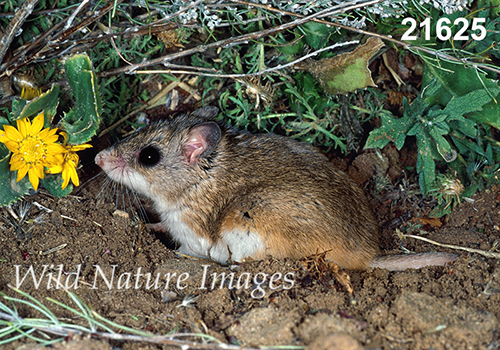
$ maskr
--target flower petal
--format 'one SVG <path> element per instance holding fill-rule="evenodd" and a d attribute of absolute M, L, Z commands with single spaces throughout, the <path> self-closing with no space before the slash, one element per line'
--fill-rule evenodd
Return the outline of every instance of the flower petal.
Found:
<path fill-rule="evenodd" d="M 79 186 L 79 180 L 77 172 L 75 167 L 71 166 L 70 169 L 68 169 L 69 174 L 71 178 L 72 182 L 75 186 Z"/>
<path fill-rule="evenodd" d="M 85 149 L 94 147 L 92 145 L 88 144 L 81 144 L 83 145 L 79 145 L 71 146 L 71 152 L 75 152 Z"/>
<path fill-rule="evenodd" d="M 10 152 L 16 152 L 18 150 L 19 146 L 20 145 L 16 142 L 9 140 L 7 140 L 3 142 L 5 146 L 9 149 Z"/>
<path fill-rule="evenodd" d="M 25 167 L 20 168 L 17 173 L 17 182 L 24 178 L 26 175 L 29 169 L 29 167 L 27 166 L 23 166 Z"/>
<path fill-rule="evenodd" d="M 41 139 L 42 139 L 47 142 L 47 140 L 46 140 L 48 136 L 48 134 L 50 130 L 50 128 L 46 128 L 44 129 L 38 133 L 38 137 Z"/>
<path fill-rule="evenodd" d="M 48 128 L 45 128 L 38 134 L 41 139 L 45 140 L 45 142 L 50 143 L 56 142 L 59 138 L 59 137 L 56 133 L 58 129 L 56 128 L 52 129 Z"/>
<path fill-rule="evenodd" d="M 25 118 L 21 120 L 18 119 L 16 123 L 17 123 L 17 129 L 22 136 L 21 139 L 26 137 L 26 136 L 30 134 L 31 128 L 31 123 L 29 119 L 30 118 Z"/>
<path fill-rule="evenodd" d="M 51 168 L 57 166 L 62 166 L 65 160 L 65 158 L 63 154 L 48 154 L 46 158 L 44 159 L 43 164 L 45 166 Z"/>
<path fill-rule="evenodd" d="M 32 134 L 39 134 L 42 129 L 44 125 L 44 114 L 43 112 L 39 114 L 33 119 L 33 122 L 31 130 Z"/>
<path fill-rule="evenodd" d="M 36 176 L 42 179 L 44 178 L 44 170 L 43 166 L 39 165 L 37 165 L 32 168 L 33 169 Z"/>
<path fill-rule="evenodd" d="M 15 142 L 17 142 L 21 141 L 24 137 L 16 128 L 10 125 L 4 125 L 5 136 L 11 140 Z"/>
<path fill-rule="evenodd" d="M 54 166 L 50 166 L 46 173 L 55 174 L 59 173 L 63 171 L 63 166 L 61 165 L 56 165 Z"/>
<path fill-rule="evenodd" d="M 62 145 L 55 143 L 49 143 L 51 144 L 47 144 L 47 149 L 48 153 L 53 154 L 62 153 L 66 153 L 67 151 Z"/>
<path fill-rule="evenodd" d="M 4 143 L 9 140 L 6 134 L 5 130 L 0 130 L 0 142 Z"/>
<path fill-rule="evenodd" d="M 60 134 L 63 136 L 64 140 L 64 146 L 66 146 L 68 140 L 68 136 L 66 132 L 62 131 Z"/>
<path fill-rule="evenodd" d="M 63 191 L 67 186 L 69 184 L 70 176 L 67 172 L 63 172 L 62 175 L 63 181 L 64 179 L 62 186 Z"/>
<path fill-rule="evenodd" d="M 37 191 L 39 183 L 39 179 L 37 175 L 36 174 L 35 170 L 32 168 L 33 169 L 29 169 L 28 173 L 29 177 L 29 180 L 33 187 L 35 191 Z"/>
<path fill-rule="evenodd" d="M 19 158 L 19 159 L 12 157 L 10 163 L 10 169 L 11 171 L 15 171 L 21 169 L 21 168 L 26 166 L 27 167 L 23 161 Z"/>

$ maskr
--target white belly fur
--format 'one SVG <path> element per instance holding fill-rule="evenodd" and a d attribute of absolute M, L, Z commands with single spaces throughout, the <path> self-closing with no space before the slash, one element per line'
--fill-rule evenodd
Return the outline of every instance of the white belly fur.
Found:
<path fill-rule="evenodd" d="M 204 237 L 197 235 L 182 219 L 182 210 L 169 208 L 169 210 L 162 211 L 162 222 L 169 232 L 174 240 L 180 244 L 179 252 L 188 255 L 198 257 L 211 259 L 220 263 L 237 262 L 252 256 L 265 250 L 265 244 L 258 233 L 237 230 L 227 231 L 223 232 L 219 240 L 214 242 Z"/>

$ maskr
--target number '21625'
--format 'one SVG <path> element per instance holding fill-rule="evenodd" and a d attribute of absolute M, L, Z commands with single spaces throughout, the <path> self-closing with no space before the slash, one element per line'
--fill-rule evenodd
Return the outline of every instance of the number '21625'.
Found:
<path fill-rule="evenodd" d="M 444 41 L 449 40 L 452 36 L 452 29 L 447 25 L 451 25 L 451 20 L 445 17 L 438 20 L 436 26 L 436 35 L 438 39 Z M 487 20 L 484 18 L 473 18 L 470 30 L 475 31 L 479 30 L 479 36 L 475 33 L 471 34 L 472 39 L 478 41 L 483 40 L 486 36 L 487 32 L 485 27 L 481 24 Z M 453 36 L 453 40 L 469 40 L 469 36 L 464 34 L 468 30 L 469 22 L 466 18 L 458 18 L 452 23 L 459 28 L 458 32 Z M 417 40 L 417 35 L 412 35 L 418 25 L 414 18 L 409 17 L 402 20 L 402 25 L 410 24 L 410 28 L 404 33 L 401 39 L 409 41 Z M 420 23 L 420 27 L 425 29 L 425 40 L 431 40 L 431 18 L 427 17 L 424 21 Z"/>

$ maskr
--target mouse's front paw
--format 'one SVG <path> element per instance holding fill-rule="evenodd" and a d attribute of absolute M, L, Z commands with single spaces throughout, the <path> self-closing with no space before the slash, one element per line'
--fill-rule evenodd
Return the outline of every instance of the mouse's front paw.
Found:
<path fill-rule="evenodd" d="M 150 224 L 152 223 L 146 224 L 146 228 L 150 229 L 151 230 L 158 231 L 166 234 L 169 233 L 168 228 L 161 222 L 157 223 Z"/>

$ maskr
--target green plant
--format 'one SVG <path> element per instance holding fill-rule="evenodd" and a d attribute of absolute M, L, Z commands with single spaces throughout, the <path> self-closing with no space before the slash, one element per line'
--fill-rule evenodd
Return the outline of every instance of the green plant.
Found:
<path fill-rule="evenodd" d="M 219 349 L 238 350 L 242 347 L 223 343 L 214 337 L 206 334 L 191 334 L 175 333 L 175 330 L 165 335 L 158 335 L 141 331 L 115 323 L 101 316 L 79 298 L 75 293 L 65 290 L 70 299 L 76 307 L 72 307 L 62 302 L 47 297 L 48 301 L 66 310 L 76 318 L 82 320 L 82 324 L 72 323 L 54 314 L 51 309 L 32 296 L 18 289 L 11 287 L 20 297 L 12 297 L 0 292 L 0 296 L 6 302 L 0 301 L 0 345 L 7 344 L 19 339 L 28 338 L 44 346 L 59 342 L 78 334 L 83 335 L 91 335 L 102 339 L 160 344 L 178 348 L 203 349 L 210 349 L 215 350 Z M 39 313 L 41 318 L 24 318 L 19 313 L 17 305 L 24 305 L 32 311 Z M 289 346 L 284 345 L 275 347 L 267 347 L 267 349 L 304 349 L 304 346 Z M 43 332 L 44 338 L 36 336 L 37 331 Z M 47 335 L 51 334 L 52 338 L 47 339 Z M 198 339 L 197 342 L 190 339 Z"/>
<path fill-rule="evenodd" d="M 12 104 L 12 111 L 8 114 L 8 118 L 0 118 L 0 125 L 4 130 L 0 132 L 0 167 L 0 184 L 2 188 L 0 195 L 0 205 L 7 205 L 19 199 L 33 188 L 37 190 L 39 178 L 48 191 L 57 196 L 64 196 L 71 192 L 73 185 L 68 185 L 70 178 L 74 184 L 78 186 L 78 177 L 75 170 L 79 159 L 76 152 L 90 146 L 84 144 L 95 134 L 99 125 L 101 113 L 101 105 L 96 78 L 89 58 L 85 55 L 75 55 L 67 60 L 65 67 L 69 83 L 75 98 L 76 107 L 63 115 L 59 123 L 61 128 L 64 132 L 60 134 L 65 139 L 63 144 L 58 143 L 57 129 L 52 128 L 53 119 L 56 115 L 59 95 L 59 87 L 53 86 L 50 90 L 30 101 L 20 98 L 14 100 Z M 45 177 L 45 172 L 59 175 L 49 175 Z M 10 124 L 17 123 L 17 129 Z"/>
<path fill-rule="evenodd" d="M 423 113 L 434 121 L 433 108 L 445 109 L 451 98 L 461 97 L 476 90 L 485 89 L 494 98 L 496 84 L 477 68 L 469 69 L 461 60 L 476 67 L 475 60 L 499 53 L 496 46 L 500 24 L 495 19 L 498 15 L 494 1 L 480 0 L 476 10 L 470 11 L 462 4 L 436 0 L 432 4 L 400 1 L 386 2 L 345 12 L 339 11 L 327 0 L 310 2 L 270 0 L 265 4 L 253 1 L 252 5 L 223 2 L 216 4 L 201 0 L 192 3 L 176 0 L 170 2 L 118 3 L 107 6 L 101 3 L 92 8 L 93 17 L 88 16 L 88 7 L 75 12 L 80 2 L 68 0 L 58 2 L 45 17 L 35 13 L 47 8 L 47 1 L 39 2 L 30 21 L 25 23 L 22 34 L 13 39 L 13 48 L 24 48 L 34 36 L 39 41 L 37 51 L 21 51 L 29 60 L 43 52 L 48 62 L 47 68 L 35 67 L 36 79 L 47 84 L 60 79 L 58 58 L 60 53 L 48 38 L 64 37 L 60 50 L 87 50 L 98 73 L 106 77 L 100 80 L 104 106 L 104 123 L 109 126 L 141 105 L 172 81 L 186 82 L 186 77 L 198 76 L 198 94 L 204 98 L 198 104 L 210 102 L 215 99 L 223 112 L 221 117 L 240 127 L 255 131 L 277 131 L 312 143 L 346 151 L 353 135 L 346 135 L 341 124 L 353 113 L 362 122 L 381 115 L 384 120 L 398 119 L 389 116 L 379 97 L 373 98 L 373 90 L 366 92 L 362 90 L 370 84 L 356 84 L 363 103 L 358 106 L 349 103 L 354 95 L 344 100 L 326 95 L 324 90 L 301 65 L 307 52 L 315 62 L 339 55 L 340 49 L 328 49 L 333 43 L 348 41 L 352 36 L 348 30 L 335 27 L 335 23 L 365 30 L 369 21 L 371 30 L 398 38 L 409 28 L 402 24 L 402 17 L 411 17 L 420 22 L 426 17 L 451 19 L 485 17 L 487 34 L 483 41 L 441 41 L 436 39 L 436 23 L 432 22 L 430 41 L 419 39 L 411 44 L 434 45 L 432 49 L 417 46 L 414 51 L 424 62 L 423 87 L 435 79 L 442 83 L 433 101 L 429 95 Z M 477 183 L 476 189 L 496 179 L 496 145 L 490 141 L 481 143 L 480 138 L 467 134 L 452 125 L 455 121 L 445 118 L 444 124 L 451 124 L 450 132 L 416 127 L 412 130 L 418 138 L 420 149 L 428 153 L 436 146 L 437 153 L 457 152 L 457 157 L 463 164 L 462 169 L 454 163 L 448 163 L 461 176 L 468 177 L 467 183 Z M 492 101 L 464 117 L 477 125 L 479 137 L 500 126 L 494 113 L 484 112 L 490 107 L 500 113 Z M 421 179 L 422 190 L 427 191 L 433 186 L 436 161 L 441 164 L 442 154 L 433 154 L 420 157 L 419 172 L 426 172 Z M 74 21 L 72 30 L 50 32 L 56 24 L 68 19 L 72 13 L 78 13 L 78 21 Z M 14 72 L 35 61 L 12 60 Z M 14 0 L 3 4 L 4 11 L 11 11 L 22 4 Z M 472 79 L 474 75 L 479 86 L 456 83 Z M 407 117 L 421 111 L 410 109 L 408 103 L 405 108 Z M 484 162 L 480 174 L 472 164 Z M 354 75 L 340 80 L 359 80 Z M 367 68 L 371 55 L 361 65 Z M 445 77 L 451 63 L 453 73 Z M 59 107 L 68 110 L 62 100 Z M 169 32 L 168 40 L 160 34 Z M 190 104 L 181 109 L 196 108 Z M 134 128 L 135 121 L 126 121 Z M 443 57 L 455 62 L 443 62 Z M 347 102 L 350 108 L 341 109 Z M 457 74 L 467 79 L 456 79 Z M 0 21 L 9 23 L 3 16 Z"/>
<path fill-rule="evenodd" d="M 463 161 L 463 157 L 458 153 L 464 150 L 464 144 L 470 144 L 482 137 L 483 123 L 487 123 L 491 118 L 486 114 L 484 118 L 477 117 L 484 112 L 484 107 L 493 101 L 500 91 L 498 86 L 489 84 L 488 80 L 482 75 L 476 75 L 483 85 L 488 85 L 488 88 L 479 88 L 458 96 L 457 90 L 465 86 L 471 87 L 471 81 L 460 82 L 454 90 L 453 85 L 445 83 L 441 80 L 434 79 L 423 89 L 421 93 L 410 105 L 405 97 L 403 101 L 403 116 L 398 119 L 386 115 L 382 116 L 382 123 L 381 127 L 372 131 L 366 143 L 365 148 L 383 147 L 390 142 L 394 142 L 398 150 L 402 148 L 407 136 L 416 136 L 418 150 L 417 169 L 421 191 L 426 195 L 431 189 L 436 187 L 436 161 L 450 163 Z M 442 96 L 446 94 L 449 98 Z"/>
<path fill-rule="evenodd" d="M 440 174 L 437 177 L 437 187 L 430 190 L 429 194 L 437 199 L 438 205 L 434 208 L 430 214 L 431 217 L 441 217 L 445 215 L 450 214 L 453 208 L 457 206 L 461 202 L 461 198 L 464 188 L 460 180 L 453 176 Z"/>

